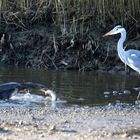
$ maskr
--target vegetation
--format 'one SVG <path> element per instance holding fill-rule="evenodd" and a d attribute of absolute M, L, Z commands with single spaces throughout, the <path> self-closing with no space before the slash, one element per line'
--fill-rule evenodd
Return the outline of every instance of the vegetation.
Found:
<path fill-rule="evenodd" d="M 1 0 L 0 2 L 1 22 L 4 22 L 8 24 L 15 24 L 20 27 L 22 27 L 28 29 L 27 23 L 29 24 L 44 22 L 45 20 L 50 22 L 45 24 L 54 24 L 54 25 L 59 27 L 62 31 L 62 33 L 70 32 L 72 30 L 76 31 L 78 27 L 79 27 L 83 28 L 85 24 L 88 30 L 89 29 L 95 24 L 96 25 L 106 26 L 108 22 L 112 22 L 114 24 L 118 23 L 118 21 L 122 24 L 128 25 L 130 22 L 130 20 L 137 23 L 140 15 L 140 1 L 138 0 L 114 0 L 116 1 L 108 0 Z"/>
<path fill-rule="evenodd" d="M 105 62 L 109 50 L 106 46 L 100 51 L 98 51 L 98 48 L 101 44 L 101 33 L 106 32 L 117 24 L 124 25 L 127 30 L 129 30 L 128 35 L 133 37 L 137 37 L 139 33 L 140 27 L 140 0 L 0 0 L 0 28 L 0 36 L 2 41 L 3 34 L 8 34 L 6 40 L 5 45 L 1 44 L 3 48 L 5 56 L 1 55 L 1 59 L 5 63 L 20 65 L 24 65 L 33 67 L 58 68 L 61 66 L 65 68 L 91 69 L 98 69 L 97 61 Z M 8 48 L 13 48 L 14 51 L 6 51 L 10 49 Z M 33 62 L 35 61 L 32 59 L 36 57 L 37 61 Z M 5 48 L 3 46 L 10 46 Z M 73 49 L 76 47 L 76 50 Z M 13 30 L 15 34 L 13 34 Z M 67 58 L 70 57 L 71 59 Z"/>

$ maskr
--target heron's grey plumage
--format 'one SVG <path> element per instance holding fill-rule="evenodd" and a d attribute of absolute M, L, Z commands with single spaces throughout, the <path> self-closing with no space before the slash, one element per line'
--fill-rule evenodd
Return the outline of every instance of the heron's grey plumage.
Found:
<path fill-rule="evenodd" d="M 120 32 L 121 36 L 118 42 L 117 47 L 118 54 L 120 58 L 122 61 L 123 62 L 134 70 L 140 73 L 140 51 L 132 49 L 130 50 L 125 51 L 124 46 L 123 48 L 123 44 L 126 38 L 126 32 L 125 27 L 124 29 L 123 27 L 119 25 L 115 27 L 110 31 L 103 36 L 106 36 L 110 35 L 119 34 Z"/>

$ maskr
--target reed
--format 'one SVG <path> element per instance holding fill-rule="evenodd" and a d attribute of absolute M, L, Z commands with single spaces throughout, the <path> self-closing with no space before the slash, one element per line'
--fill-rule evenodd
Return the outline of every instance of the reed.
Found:
<path fill-rule="evenodd" d="M 129 25 L 131 20 L 131 22 L 133 22 L 138 23 L 140 15 L 140 0 L 13 0 L 15 1 L 7 0 L 0 0 L 0 16 L 4 18 L 0 18 L 1 22 L 6 22 L 6 24 L 10 23 L 14 23 L 18 25 L 23 26 L 25 21 L 29 20 L 31 23 L 43 21 L 46 21 L 45 18 L 48 18 L 48 14 L 50 16 L 52 20 L 51 24 L 52 24 L 60 28 L 62 34 L 81 32 L 83 32 L 83 30 L 88 30 L 91 28 L 98 27 L 96 26 L 104 27 L 108 26 L 110 24 L 115 24 L 119 23 Z"/>
<path fill-rule="evenodd" d="M 105 45 L 101 37 L 104 32 L 112 28 L 117 24 L 122 24 L 128 30 L 127 35 L 131 35 L 137 38 L 137 35 L 139 35 L 140 23 L 140 0 L 0 0 L 0 39 L 2 43 L 0 44 L 4 50 L 6 54 L 1 58 L 5 58 L 7 64 L 8 59 L 8 64 L 23 65 L 25 64 L 25 67 L 50 68 L 58 69 L 59 67 L 71 69 L 72 68 L 78 69 L 81 71 L 86 70 L 98 69 L 98 67 L 106 65 L 107 70 L 110 65 L 116 65 L 116 59 L 117 55 L 114 54 L 113 49 L 111 51 L 111 47 Z M 108 54 L 113 54 L 110 58 Z M 107 59 L 109 60 L 107 65 Z"/>

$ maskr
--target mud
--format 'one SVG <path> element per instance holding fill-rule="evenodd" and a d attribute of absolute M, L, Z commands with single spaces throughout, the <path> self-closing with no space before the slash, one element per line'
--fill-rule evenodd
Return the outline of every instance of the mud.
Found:
<path fill-rule="evenodd" d="M 138 102 L 136 105 L 121 104 L 121 103 L 115 105 L 109 104 L 105 106 L 97 106 L 91 107 L 74 105 L 64 104 L 55 108 L 51 108 L 51 103 L 47 103 L 44 105 L 35 104 L 30 106 L 16 105 L 12 106 L 4 106 L 0 108 L 0 139 L 13 139 L 13 140 L 17 139 L 21 140 L 26 139 L 32 140 L 35 139 L 46 140 L 44 139 L 51 140 L 57 140 L 55 139 L 61 140 L 65 139 L 69 140 L 73 139 L 78 140 L 83 140 L 104 139 L 102 140 L 111 139 L 140 139 L 140 118 L 139 120 L 140 112 L 140 106 Z"/>
<path fill-rule="evenodd" d="M 27 67 L 38 68 L 50 69 L 61 70 L 77 70 L 82 71 L 93 70 L 106 71 L 113 72 L 124 71 L 124 64 L 120 60 L 117 55 L 116 46 L 118 38 L 110 37 L 112 38 L 103 38 L 102 36 L 106 31 L 96 31 L 89 33 L 84 33 L 82 34 L 78 33 L 71 36 L 68 34 L 63 35 L 56 31 L 57 29 L 53 27 L 49 27 L 38 25 L 34 25 L 34 28 L 27 30 L 20 30 L 18 31 L 13 28 L 9 27 L 7 32 L 1 31 L 0 32 L 1 43 L 0 44 L 1 48 L 0 55 L 0 64 L 6 65 L 11 65 Z M 129 45 L 129 48 L 138 48 L 139 41 L 137 41 Z"/>

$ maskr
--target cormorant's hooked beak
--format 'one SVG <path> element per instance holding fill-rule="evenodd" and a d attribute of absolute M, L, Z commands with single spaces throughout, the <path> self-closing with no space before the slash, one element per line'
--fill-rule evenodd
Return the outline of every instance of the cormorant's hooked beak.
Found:
<path fill-rule="evenodd" d="M 110 31 L 103 35 L 103 37 L 105 37 L 113 34 L 112 33 L 112 32 Z"/>
<path fill-rule="evenodd" d="M 45 93 L 46 96 L 46 92 L 48 89 L 43 88 L 38 91 L 40 91 Z"/>
<path fill-rule="evenodd" d="M 56 93 L 52 90 L 44 88 L 43 88 L 39 90 L 45 93 L 45 95 L 47 95 L 51 96 L 52 100 L 51 98 L 52 101 L 56 101 L 57 99 Z"/>

